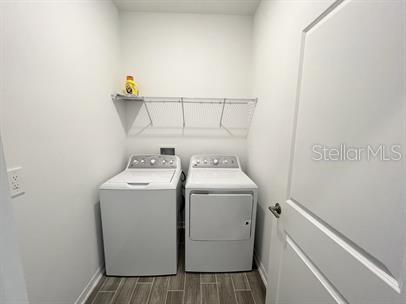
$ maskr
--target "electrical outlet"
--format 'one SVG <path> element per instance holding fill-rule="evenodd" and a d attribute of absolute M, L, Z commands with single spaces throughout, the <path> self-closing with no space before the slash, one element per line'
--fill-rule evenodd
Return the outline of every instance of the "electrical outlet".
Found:
<path fill-rule="evenodd" d="M 9 185 L 11 197 L 15 197 L 24 193 L 25 192 L 24 190 L 22 178 L 22 169 L 23 168 L 19 167 L 17 168 L 9 169 L 8 172 Z"/>

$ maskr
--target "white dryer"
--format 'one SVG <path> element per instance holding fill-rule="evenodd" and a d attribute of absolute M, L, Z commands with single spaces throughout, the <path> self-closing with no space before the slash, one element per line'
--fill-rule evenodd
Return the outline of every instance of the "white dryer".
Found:
<path fill-rule="evenodd" d="M 100 188 L 100 200 L 106 271 L 106 275 L 119 276 L 138 276 L 176 274 L 177 268 L 177 221 L 181 198 L 181 165 L 180 160 L 177 156 L 165 155 L 132 155 L 125 170 L 103 184 Z"/>
<path fill-rule="evenodd" d="M 185 192 L 186 205 L 185 214 L 186 223 L 185 232 L 185 263 L 186 271 L 195 272 L 220 272 L 247 271 L 252 269 L 257 202 L 257 186 L 242 170 L 237 156 L 210 155 L 196 155 L 191 158 Z"/>

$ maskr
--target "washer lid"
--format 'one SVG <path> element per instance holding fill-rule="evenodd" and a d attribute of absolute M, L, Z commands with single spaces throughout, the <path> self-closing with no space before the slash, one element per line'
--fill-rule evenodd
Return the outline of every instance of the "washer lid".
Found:
<path fill-rule="evenodd" d="M 179 175 L 179 171 L 174 169 L 135 169 L 137 170 L 129 169 L 131 170 L 126 170 L 115 176 L 100 186 L 100 190 L 151 190 L 176 189 L 178 182 Z"/>
<path fill-rule="evenodd" d="M 162 170 L 156 169 L 146 169 L 144 170 L 140 169 L 135 170 L 126 170 L 110 179 L 107 183 L 126 183 L 130 184 L 143 183 L 153 184 L 171 183 L 175 172 L 175 170 L 166 169 Z"/>

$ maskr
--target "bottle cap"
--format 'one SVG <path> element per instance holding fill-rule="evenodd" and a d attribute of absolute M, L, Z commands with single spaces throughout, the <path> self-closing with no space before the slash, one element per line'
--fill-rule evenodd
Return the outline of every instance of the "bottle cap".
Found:
<path fill-rule="evenodd" d="M 134 78 L 133 76 L 127 76 L 126 79 L 128 80 L 132 80 L 133 82 Z"/>

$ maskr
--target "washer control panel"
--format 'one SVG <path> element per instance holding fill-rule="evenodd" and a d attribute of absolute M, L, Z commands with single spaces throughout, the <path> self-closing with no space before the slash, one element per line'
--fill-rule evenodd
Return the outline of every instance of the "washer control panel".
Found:
<path fill-rule="evenodd" d="M 176 168 L 177 166 L 177 159 L 175 156 L 169 155 L 135 155 L 130 158 L 130 159 L 129 163 L 127 167 L 129 169 L 152 168 Z"/>
<path fill-rule="evenodd" d="M 239 165 L 238 160 L 236 156 L 212 155 L 208 155 L 206 156 L 204 155 L 192 157 L 192 164 L 193 168 L 239 168 Z"/>

